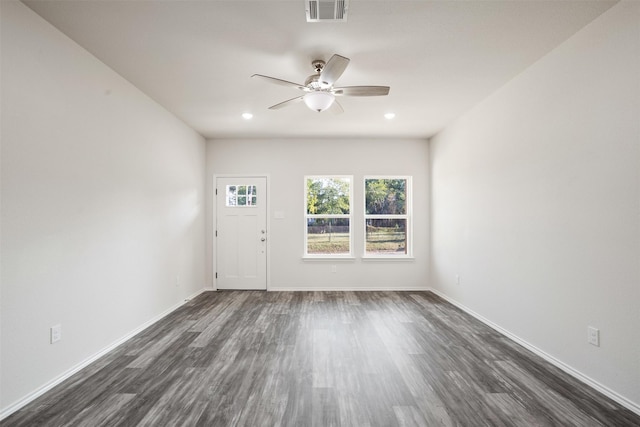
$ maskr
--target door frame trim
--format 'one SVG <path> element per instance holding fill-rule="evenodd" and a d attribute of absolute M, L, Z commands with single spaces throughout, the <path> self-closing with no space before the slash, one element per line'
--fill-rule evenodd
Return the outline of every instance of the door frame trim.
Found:
<path fill-rule="evenodd" d="M 213 174 L 213 204 L 212 214 L 213 224 L 211 237 L 213 242 L 212 249 L 212 283 L 214 292 L 218 290 L 216 274 L 217 270 L 217 253 L 218 251 L 216 233 L 217 229 L 217 219 L 218 199 L 215 193 L 218 178 L 265 178 L 266 193 L 267 193 L 265 210 L 266 218 L 267 239 L 266 276 L 266 291 L 269 291 L 271 287 L 270 266 L 271 257 L 270 242 L 271 221 L 270 212 L 270 174 L 266 173 L 237 174 L 228 174 Z"/>

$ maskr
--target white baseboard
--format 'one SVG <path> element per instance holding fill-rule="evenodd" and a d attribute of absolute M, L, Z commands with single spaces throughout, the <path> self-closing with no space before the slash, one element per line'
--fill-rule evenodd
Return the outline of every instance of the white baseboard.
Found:
<path fill-rule="evenodd" d="M 14 403 L 3 409 L 0 413 L 0 421 L 1 421 L 31 402 L 53 388 L 117 347 L 136 335 L 159 321 L 195 297 L 209 289 L 202 289 L 186 298 L 181 302 L 171 307 L 128 333 L 124 336 L 89 357 L 71 368 Z"/>
<path fill-rule="evenodd" d="M 553 365 L 575 378 L 603 394 L 628 409 L 639 415 L 640 415 L 640 404 L 634 402 L 607 387 L 551 355 L 522 339 L 516 335 L 505 329 L 453 299 L 435 289 L 430 289 L 430 291 L 444 299 L 448 302 L 464 311 L 483 323 L 515 342 L 524 347 Z"/>
<path fill-rule="evenodd" d="M 267 289 L 267 291 L 280 292 L 295 292 L 310 291 L 314 292 L 319 291 L 333 291 L 337 292 L 344 291 L 350 291 L 354 292 L 361 291 L 373 292 L 377 291 L 382 292 L 389 292 L 396 291 L 400 292 L 407 291 L 430 291 L 430 289 L 425 287 L 404 287 L 400 288 L 382 287 L 373 287 L 351 286 L 338 286 L 334 287 L 320 286 L 312 286 L 310 287 L 271 287 Z"/>

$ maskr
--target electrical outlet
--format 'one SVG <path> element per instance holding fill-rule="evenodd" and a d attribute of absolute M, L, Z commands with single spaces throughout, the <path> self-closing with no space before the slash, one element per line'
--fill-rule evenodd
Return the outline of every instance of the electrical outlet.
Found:
<path fill-rule="evenodd" d="M 55 325 L 50 328 L 50 343 L 52 344 L 56 342 L 61 340 L 61 325 L 59 324 Z"/>
<path fill-rule="evenodd" d="M 337 265 L 332 265 L 331 267 L 331 271 L 332 273 L 336 273 L 337 271 Z"/>
<path fill-rule="evenodd" d="M 590 326 L 588 326 L 588 343 L 595 346 L 600 346 L 599 328 L 598 330 L 597 328 Z"/>

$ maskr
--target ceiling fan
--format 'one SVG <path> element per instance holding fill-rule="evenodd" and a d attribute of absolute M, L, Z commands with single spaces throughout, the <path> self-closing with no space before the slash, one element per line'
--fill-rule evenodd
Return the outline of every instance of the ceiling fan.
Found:
<path fill-rule="evenodd" d="M 342 113 L 343 109 L 335 99 L 336 96 L 381 96 L 388 95 L 390 88 L 386 86 L 358 86 L 334 87 L 334 83 L 342 75 L 349 63 L 350 59 L 339 55 L 335 54 L 326 63 L 322 60 L 311 61 L 316 73 L 306 78 L 304 85 L 268 76 L 255 74 L 250 77 L 259 78 L 278 85 L 293 87 L 307 93 L 272 106 L 268 109 L 275 110 L 303 101 L 311 109 L 317 112 L 322 112 L 333 106 L 332 112 Z"/>

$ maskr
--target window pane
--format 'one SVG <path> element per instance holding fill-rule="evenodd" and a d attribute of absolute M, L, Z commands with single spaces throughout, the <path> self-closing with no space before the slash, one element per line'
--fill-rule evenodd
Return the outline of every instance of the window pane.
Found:
<path fill-rule="evenodd" d="M 395 255 L 407 255 L 407 249 L 406 219 L 366 219 L 366 253 L 370 255 L 372 254 Z"/>
<path fill-rule="evenodd" d="M 365 179 L 366 214 L 387 215 L 404 215 L 407 213 L 406 204 L 406 197 L 407 179 Z"/>
<path fill-rule="evenodd" d="M 325 178 L 311 178 L 307 179 L 307 214 L 329 215 L 346 214 L 350 214 L 350 202 L 349 198 L 350 192 L 350 178 L 327 177 Z"/>
<path fill-rule="evenodd" d="M 226 188 L 226 206 L 235 206 L 237 205 L 236 192 L 236 186 L 227 185 Z"/>
<path fill-rule="evenodd" d="M 350 254 L 350 234 L 349 219 L 345 218 L 307 218 L 307 254 L 325 254 L 329 255 L 342 254 Z"/>

